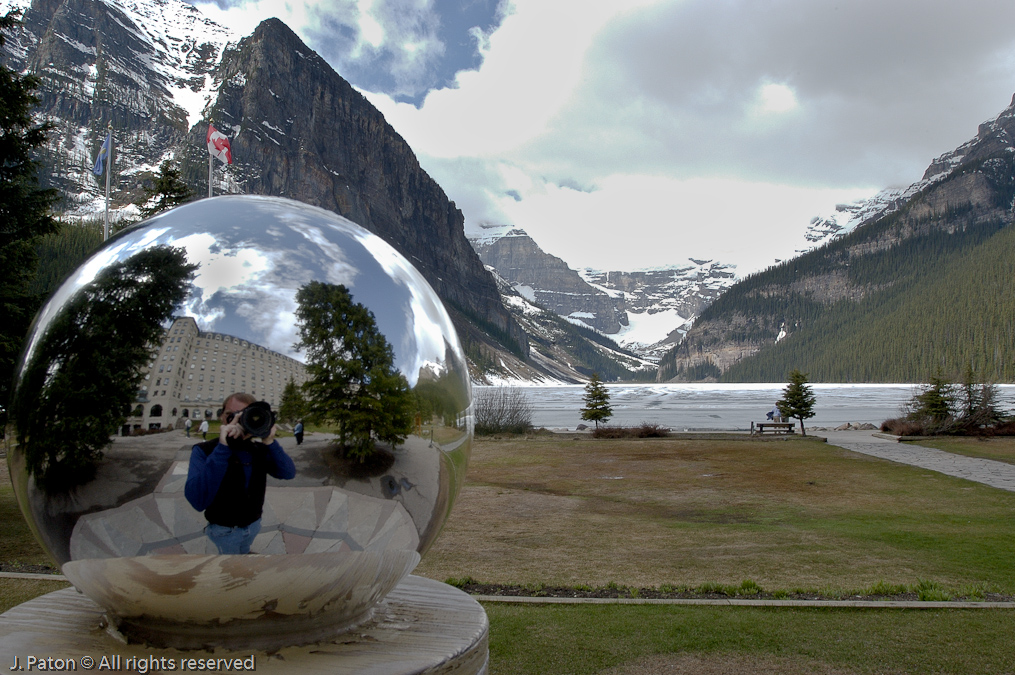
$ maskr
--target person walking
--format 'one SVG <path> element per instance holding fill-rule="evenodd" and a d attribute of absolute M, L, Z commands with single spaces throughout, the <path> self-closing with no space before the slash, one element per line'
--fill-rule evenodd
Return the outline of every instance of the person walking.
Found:
<path fill-rule="evenodd" d="M 296 441 L 297 445 L 301 445 L 303 441 L 304 431 L 304 426 L 302 420 L 298 420 L 294 428 L 294 434 Z"/>
<path fill-rule="evenodd" d="M 201 432 L 203 440 L 207 440 L 207 434 L 209 430 L 209 424 L 206 418 L 201 423 L 199 427 L 199 431 Z"/>

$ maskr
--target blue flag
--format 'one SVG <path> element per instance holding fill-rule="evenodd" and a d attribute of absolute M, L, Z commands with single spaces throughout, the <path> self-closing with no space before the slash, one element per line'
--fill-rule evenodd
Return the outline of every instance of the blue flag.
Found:
<path fill-rule="evenodd" d="M 109 155 L 111 143 L 111 133 L 106 135 L 107 136 L 101 147 L 92 170 L 96 176 L 101 176 L 104 172 L 104 164 L 107 163 Z"/>

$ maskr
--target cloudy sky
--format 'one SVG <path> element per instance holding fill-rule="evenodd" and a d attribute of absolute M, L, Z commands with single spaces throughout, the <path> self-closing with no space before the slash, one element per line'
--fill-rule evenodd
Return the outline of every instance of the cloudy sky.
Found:
<path fill-rule="evenodd" d="M 683 263 L 689 256 L 738 263 L 743 274 L 792 253 L 812 216 L 830 214 L 836 204 L 916 181 L 933 158 L 974 137 L 978 124 L 994 117 L 1010 103 L 1015 85 L 1015 3 L 1007 0 L 400 0 L 217 0 L 197 5 L 211 17 L 245 34 L 268 15 L 281 18 L 368 97 L 417 153 L 421 163 L 465 213 L 468 231 L 483 223 L 521 226 L 545 249 L 576 268 L 629 269 Z"/>

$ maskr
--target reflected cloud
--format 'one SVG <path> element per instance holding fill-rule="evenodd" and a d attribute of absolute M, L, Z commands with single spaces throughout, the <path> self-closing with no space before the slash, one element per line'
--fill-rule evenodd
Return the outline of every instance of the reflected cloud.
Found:
<path fill-rule="evenodd" d="M 256 633 L 277 640 L 279 624 L 354 622 L 407 574 L 439 534 L 464 480 L 472 441 L 471 393 L 466 362 L 451 322 L 438 297 L 412 265 L 376 236 L 329 211 L 274 197 L 228 196 L 191 202 L 117 234 L 71 276 L 36 317 L 21 364 L 27 374 L 14 390 L 21 441 L 8 458 L 19 502 L 41 543 L 75 585 L 121 621 L 120 630 L 146 632 L 145 621 L 156 617 L 170 642 L 174 625 L 238 624 L 222 642 Z M 327 384 L 357 343 L 360 350 L 349 369 L 366 366 L 336 398 L 341 407 L 358 398 L 355 415 L 322 414 L 301 445 L 287 432 L 278 439 L 297 467 L 293 480 L 268 482 L 261 531 L 251 546 L 252 556 L 217 556 L 203 537 L 205 516 L 182 496 L 194 443 L 216 439 L 214 421 L 225 395 L 244 390 L 281 412 L 283 400 L 311 399 L 310 379 Z M 316 333 L 299 334 L 297 293 L 301 288 L 342 286 L 345 311 L 325 296 L 307 317 L 320 318 L 336 357 L 312 362 L 296 348 L 324 344 Z M 167 595 L 159 581 L 199 570 L 191 591 Z M 120 268 L 141 272 L 102 297 L 96 284 Z M 175 251 L 188 265 L 143 266 L 144 261 L 163 250 Z M 330 320 L 354 310 L 371 320 L 357 320 L 345 334 L 331 331 Z M 91 352 L 75 362 L 87 316 L 105 317 L 87 337 Z M 97 396 L 108 383 L 116 383 L 115 396 Z M 61 408 L 56 401 L 64 390 L 76 392 Z M 145 332 L 129 318 L 145 313 Z M 178 284 L 164 280 L 179 267 Z M 367 426 L 362 410 L 374 416 Z"/>

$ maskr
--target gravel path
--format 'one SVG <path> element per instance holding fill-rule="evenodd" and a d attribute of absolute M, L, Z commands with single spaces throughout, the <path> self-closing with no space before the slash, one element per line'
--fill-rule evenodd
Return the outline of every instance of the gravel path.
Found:
<path fill-rule="evenodd" d="M 993 460 L 963 456 L 907 442 L 901 443 L 892 438 L 879 437 L 868 431 L 830 431 L 819 433 L 827 438 L 828 443 L 856 452 L 896 462 L 914 466 L 988 485 L 1002 490 L 1015 491 L 1015 465 Z"/>

